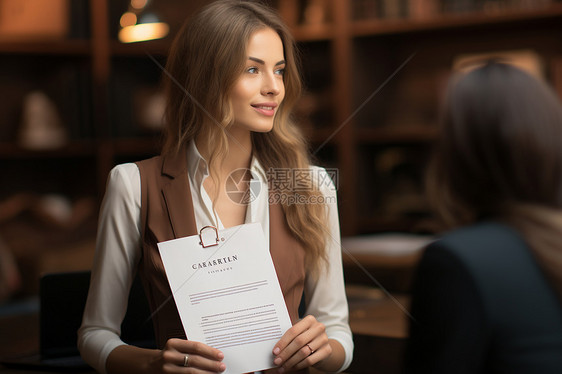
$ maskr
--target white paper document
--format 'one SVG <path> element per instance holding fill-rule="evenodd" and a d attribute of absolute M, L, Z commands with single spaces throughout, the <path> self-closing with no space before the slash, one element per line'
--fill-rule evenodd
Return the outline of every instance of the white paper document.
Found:
<path fill-rule="evenodd" d="M 292 325 L 263 232 L 259 223 L 253 223 L 220 230 L 218 245 L 202 248 L 199 235 L 157 243 L 176 305 L 188 339 L 201 342 L 221 350 L 225 356 L 226 373 L 237 374 L 274 368 L 272 351 L 275 344 Z"/>

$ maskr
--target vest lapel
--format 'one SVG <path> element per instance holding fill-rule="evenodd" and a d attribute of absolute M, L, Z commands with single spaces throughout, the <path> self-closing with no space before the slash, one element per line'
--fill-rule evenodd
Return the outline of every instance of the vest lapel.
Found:
<path fill-rule="evenodd" d="M 187 169 L 186 151 L 184 148 L 174 156 L 164 159 L 162 166 L 162 177 L 166 176 L 170 179 L 168 183 L 163 184 L 162 191 L 166 205 L 170 222 L 175 238 L 179 238 L 198 234 L 197 231 L 193 205 Z"/>

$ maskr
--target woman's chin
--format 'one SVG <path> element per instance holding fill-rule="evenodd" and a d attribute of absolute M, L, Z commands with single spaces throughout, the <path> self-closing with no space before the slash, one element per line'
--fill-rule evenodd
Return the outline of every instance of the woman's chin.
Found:
<path fill-rule="evenodd" d="M 257 127 L 251 130 L 252 132 L 259 133 L 268 133 L 272 131 L 273 130 L 273 126 L 271 125 L 272 126 L 267 126 Z"/>

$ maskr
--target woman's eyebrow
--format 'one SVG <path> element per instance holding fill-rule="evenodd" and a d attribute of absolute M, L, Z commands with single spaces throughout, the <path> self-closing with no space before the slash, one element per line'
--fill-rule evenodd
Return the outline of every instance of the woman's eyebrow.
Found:
<path fill-rule="evenodd" d="M 258 58 L 249 56 L 251 57 L 248 57 L 249 60 L 256 62 L 262 65 L 265 65 L 265 61 L 262 60 Z M 286 61 L 284 60 L 280 60 L 273 66 L 276 66 L 281 65 L 286 63 Z"/>

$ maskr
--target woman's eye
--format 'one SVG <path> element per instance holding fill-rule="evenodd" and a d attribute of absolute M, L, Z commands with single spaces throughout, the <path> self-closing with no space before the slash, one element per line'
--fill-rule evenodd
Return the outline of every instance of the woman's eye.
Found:
<path fill-rule="evenodd" d="M 247 72 L 253 74 L 257 73 L 258 71 L 259 70 L 255 67 L 251 67 L 247 69 Z"/>
<path fill-rule="evenodd" d="M 280 68 L 282 69 L 278 69 L 274 72 L 277 74 L 282 76 L 283 74 L 284 76 L 285 68 Z"/>

